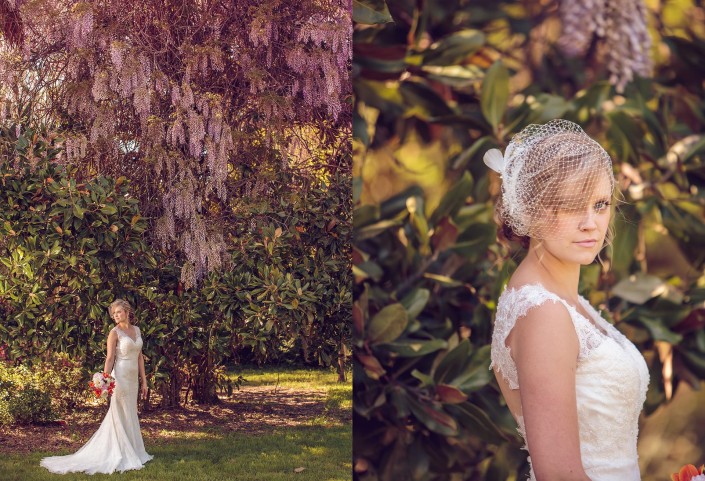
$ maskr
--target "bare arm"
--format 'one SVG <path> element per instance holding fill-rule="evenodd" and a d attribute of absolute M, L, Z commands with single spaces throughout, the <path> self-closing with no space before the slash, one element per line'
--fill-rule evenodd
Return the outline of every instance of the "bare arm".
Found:
<path fill-rule="evenodd" d="M 579 343 L 570 315 L 562 304 L 548 302 L 529 311 L 526 316 L 517 322 L 511 334 L 510 345 L 517 368 L 520 388 L 520 394 L 529 450 L 534 471 L 538 481 L 590 481 L 583 468 L 580 449 L 575 380 Z"/>
<path fill-rule="evenodd" d="M 107 344 L 107 354 L 103 372 L 110 374 L 112 370 L 114 363 L 116 355 L 117 337 L 118 337 L 117 333 L 113 330 L 111 330 L 108 337 Z"/>
<path fill-rule="evenodd" d="M 138 358 L 139 374 L 141 378 L 141 393 L 143 398 L 146 398 L 148 386 L 147 385 L 145 369 L 144 364 L 144 357 L 142 353 L 140 353 Z"/>

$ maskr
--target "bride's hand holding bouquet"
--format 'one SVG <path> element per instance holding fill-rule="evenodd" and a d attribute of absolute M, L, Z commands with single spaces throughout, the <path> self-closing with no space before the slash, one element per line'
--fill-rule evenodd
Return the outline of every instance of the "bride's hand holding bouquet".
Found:
<path fill-rule="evenodd" d="M 94 392 L 96 397 L 103 399 L 112 396 L 115 386 L 115 379 L 106 372 L 100 373 L 95 373 L 89 385 Z"/>

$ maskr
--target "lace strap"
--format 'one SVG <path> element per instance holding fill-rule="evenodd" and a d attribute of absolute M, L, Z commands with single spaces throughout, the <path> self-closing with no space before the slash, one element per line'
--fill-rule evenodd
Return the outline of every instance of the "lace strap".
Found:
<path fill-rule="evenodd" d="M 547 290 L 541 284 L 523 285 L 517 289 L 509 288 L 504 291 L 498 302 L 491 348 L 491 361 L 490 368 L 496 367 L 507 381 L 511 389 L 518 389 L 518 377 L 516 367 L 509 348 L 506 344 L 506 340 L 518 320 L 523 317 L 532 309 L 550 301 L 563 304 L 568 311 L 574 324 L 580 345 L 580 356 L 587 352 L 585 325 L 579 320 L 582 318 L 573 306 L 557 295 Z"/>

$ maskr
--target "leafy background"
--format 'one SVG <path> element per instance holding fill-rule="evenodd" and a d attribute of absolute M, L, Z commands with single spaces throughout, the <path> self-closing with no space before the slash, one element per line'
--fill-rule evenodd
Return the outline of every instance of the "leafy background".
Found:
<path fill-rule="evenodd" d="M 171 408 L 187 401 L 218 402 L 216 391 L 236 388 L 224 373 L 226 364 L 293 364 L 336 368 L 342 381 L 351 349 L 351 195 L 350 116 L 351 8 L 348 0 L 305 2 L 227 0 L 222 2 L 157 1 L 0 0 L 0 360 L 9 369 L 29 364 L 36 371 L 41 362 L 59 366 L 54 355 L 82 366 L 84 391 L 88 373 L 103 366 L 106 333 L 112 325 L 106 309 L 116 296 L 132 302 L 145 339 L 146 366 L 153 404 Z M 22 391 L 21 372 L 9 385 L 0 378 L 0 404 Z"/>
<path fill-rule="evenodd" d="M 496 299 L 522 255 L 497 244 L 492 214 L 500 180 L 483 165 L 482 156 L 490 147 L 502 147 L 524 126 L 560 117 L 577 122 L 611 154 L 623 200 L 614 213 L 615 242 L 602 256 L 605 263 L 583 267 L 580 291 L 643 352 L 652 378 L 641 421 L 640 463 L 644 480 L 666 479 L 683 464 L 705 462 L 702 434 L 695 427 L 705 418 L 699 389 L 705 376 L 705 251 L 704 170 L 705 150 L 705 112 L 702 78 L 705 61 L 705 32 L 700 21 L 705 13 L 697 1 L 646 2 L 654 75 L 615 86 L 604 63 L 609 41 L 595 41 L 583 57 L 568 57 L 557 47 L 562 20 L 555 2 L 378 1 L 354 1 L 354 164 L 353 317 L 354 351 L 354 469 L 356 480 L 524 479 L 529 471 L 515 423 L 501 397 L 489 367 L 489 346 Z"/>
<path fill-rule="evenodd" d="M 217 393 L 230 391 L 238 385 L 225 375 L 225 364 L 293 364 L 336 368 L 340 380 L 344 381 L 351 340 L 350 205 L 340 199 L 351 199 L 345 176 L 313 186 L 306 193 L 290 193 L 252 214 L 258 230 L 240 237 L 228 250 L 231 268 L 209 273 L 198 286 L 187 290 L 179 280 L 180 265 L 144 239 L 145 222 L 127 179 L 99 176 L 79 184 L 72 167 L 55 161 L 63 146 L 56 133 L 10 126 L 0 128 L 0 299 L 0 360 L 12 365 L 60 365 L 55 356 L 62 354 L 81 367 L 78 389 L 84 393 L 89 374 L 102 368 L 105 357 L 105 334 L 113 324 L 106 312 L 114 298 L 126 298 L 135 308 L 137 321 L 145 339 L 146 371 L 150 386 L 158 395 L 157 401 L 147 399 L 145 407 L 156 402 L 163 407 L 177 406 L 189 399 L 204 403 L 218 402 Z"/>

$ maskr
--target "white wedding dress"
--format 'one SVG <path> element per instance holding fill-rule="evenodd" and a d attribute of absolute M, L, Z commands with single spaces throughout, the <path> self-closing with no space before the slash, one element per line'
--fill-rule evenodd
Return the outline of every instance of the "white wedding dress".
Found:
<path fill-rule="evenodd" d="M 143 343 L 139 329 L 135 326 L 136 342 L 119 328 L 112 328 L 117 332 L 118 338 L 114 368 L 111 374 L 116 379 L 116 384 L 108 411 L 101 425 L 88 442 L 75 453 L 70 455 L 48 457 L 41 460 L 40 465 L 54 473 L 63 474 L 70 472 L 84 472 L 90 474 L 141 469 L 144 463 L 154 458 L 145 451 L 137 413 L 138 379 L 138 359 Z"/>
<path fill-rule="evenodd" d="M 491 351 L 491 368 L 496 367 L 512 389 L 519 389 L 516 366 L 505 343 L 507 337 L 518 319 L 522 317 L 532 308 L 549 301 L 563 304 L 570 314 L 578 337 L 580 349 L 577 363 L 576 378 L 576 390 L 581 458 L 585 472 L 592 481 L 640 481 L 637 450 L 638 418 L 645 400 L 649 379 L 649 373 L 643 356 L 627 338 L 609 323 L 581 296 L 580 301 L 583 309 L 592 319 L 588 320 L 566 301 L 540 285 L 524 285 L 517 289 L 508 288 L 503 292 L 498 301 Z M 517 417 L 518 429 L 526 444 L 526 434 L 522 415 Z M 533 481 L 535 477 L 532 467 L 529 479 Z M 530 452 L 530 446 L 525 444 L 524 448 Z"/>

